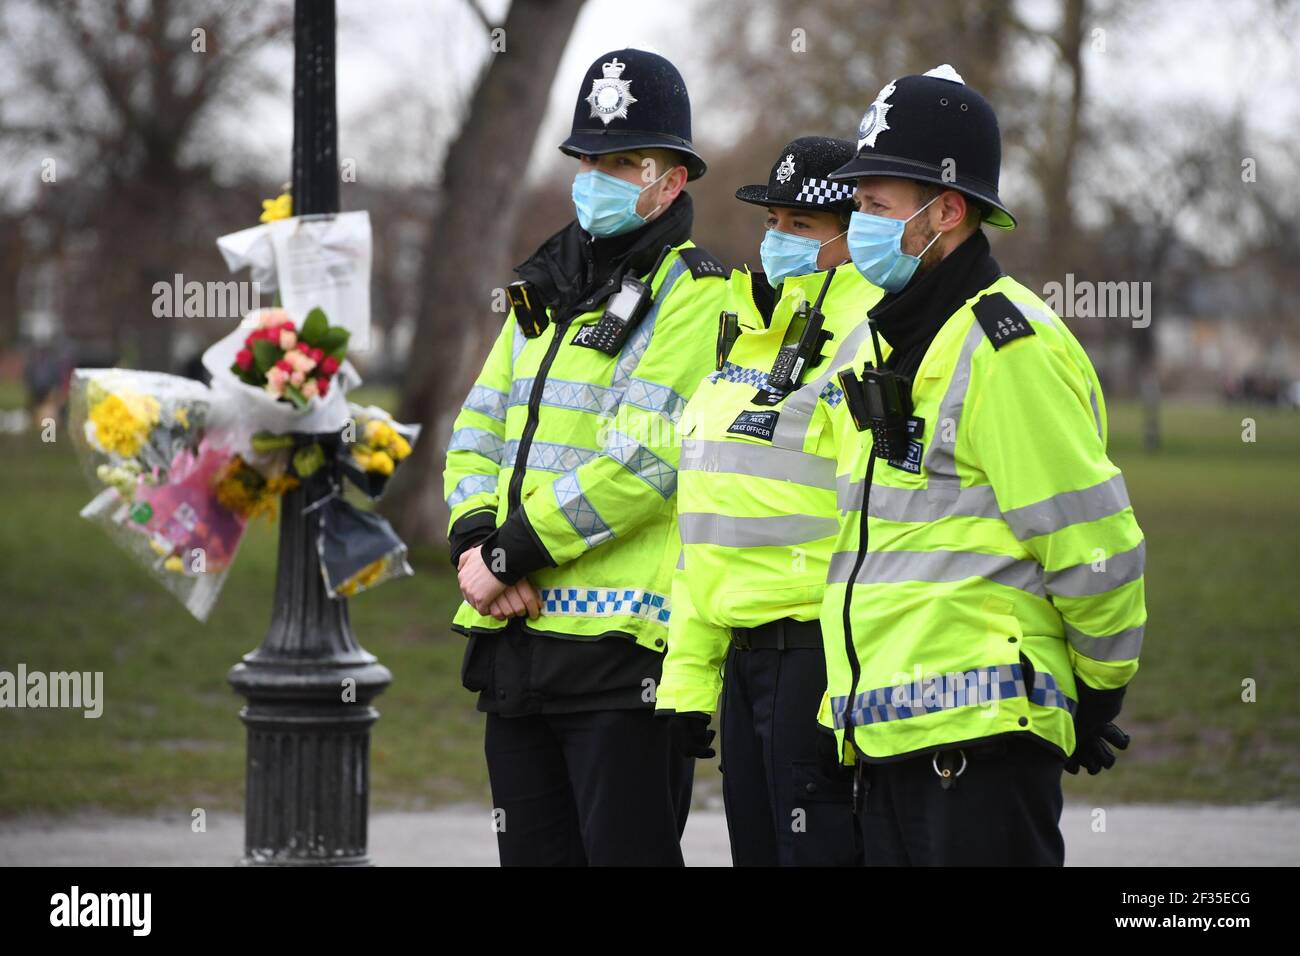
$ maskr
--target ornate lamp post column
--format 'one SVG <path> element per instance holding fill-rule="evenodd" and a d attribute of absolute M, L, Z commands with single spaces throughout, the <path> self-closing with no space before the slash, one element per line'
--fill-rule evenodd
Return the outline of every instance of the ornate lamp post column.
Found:
<path fill-rule="evenodd" d="M 247 701 L 240 714 L 247 730 L 245 865 L 368 865 L 369 729 L 379 715 L 371 703 L 391 682 L 391 673 L 359 645 L 350 627 L 347 600 L 330 598 L 325 589 L 316 548 L 320 512 L 303 510 L 330 493 L 341 479 L 333 454 L 339 434 L 301 436 L 321 443 L 329 463 L 282 497 L 276 588 L 272 622 L 261 646 L 232 668 L 227 679 Z M 294 35 L 295 48 L 293 178 L 294 215 L 339 211 L 335 82 L 335 0 L 296 0 Z"/>

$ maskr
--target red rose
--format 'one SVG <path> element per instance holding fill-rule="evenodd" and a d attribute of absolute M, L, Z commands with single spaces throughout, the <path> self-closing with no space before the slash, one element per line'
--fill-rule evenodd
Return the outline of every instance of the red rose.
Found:
<path fill-rule="evenodd" d="M 333 356 L 325 356 L 320 362 L 321 371 L 327 376 L 333 375 L 337 370 L 340 364 L 337 358 Z"/>
<path fill-rule="evenodd" d="M 274 363 L 275 367 L 278 368 L 287 373 L 291 373 L 294 371 L 294 367 L 285 359 L 281 358 Z"/>
<path fill-rule="evenodd" d="M 329 379 L 322 377 L 317 379 L 318 392 L 321 398 L 326 397 L 329 387 Z"/>
<path fill-rule="evenodd" d="M 253 363 L 253 353 L 248 349 L 242 349 L 237 352 L 235 359 L 236 363 L 241 370 L 248 371 Z"/>
<path fill-rule="evenodd" d="M 275 337 L 278 339 L 280 331 L 296 331 L 295 324 L 290 320 L 286 320 L 277 328 Z"/>

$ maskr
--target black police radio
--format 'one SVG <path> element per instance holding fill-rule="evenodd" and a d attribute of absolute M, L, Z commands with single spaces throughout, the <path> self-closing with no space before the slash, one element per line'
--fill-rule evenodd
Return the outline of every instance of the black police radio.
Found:
<path fill-rule="evenodd" d="M 909 444 L 908 419 L 912 412 L 910 379 L 890 369 L 883 368 L 884 364 L 875 323 L 868 319 L 876 361 L 875 367 L 869 362 L 864 365 L 862 380 L 858 379 L 851 368 L 840 372 L 839 377 L 847 405 L 858 431 L 870 430 L 873 437 L 873 449 L 876 457 L 890 462 L 906 459 Z"/>
<path fill-rule="evenodd" d="M 823 329 L 824 317 L 821 306 L 835 272 L 833 267 L 826 276 L 815 303 L 811 304 L 805 299 L 795 312 L 786 330 L 782 345 L 767 379 L 767 383 L 771 388 L 788 392 L 799 384 L 803 373 L 820 361 L 822 347 L 834 334 Z"/>
<path fill-rule="evenodd" d="M 627 274 L 623 277 L 620 290 L 611 297 L 599 321 L 593 325 L 583 327 L 574 337 L 573 344 L 595 349 L 609 355 L 618 354 L 632 331 L 645 315 L 653 298 L 651 285 Z M 666 244 L 648 274 L 651 282 L 672 249 L 671 245 Z"/>

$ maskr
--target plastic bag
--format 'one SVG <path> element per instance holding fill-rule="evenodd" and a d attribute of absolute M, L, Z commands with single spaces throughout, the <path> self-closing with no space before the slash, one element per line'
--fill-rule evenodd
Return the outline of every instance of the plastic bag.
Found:
<path fill-rule="evenodd" d="M 326 589 L 331 598 L 352 597 L 385 581 L 414 574 L 406 558 L 407 548 L 385 519 L 374 513 L 363 511 L 336 494 L 321 501 L 317 546 L 320 566 Z"/>

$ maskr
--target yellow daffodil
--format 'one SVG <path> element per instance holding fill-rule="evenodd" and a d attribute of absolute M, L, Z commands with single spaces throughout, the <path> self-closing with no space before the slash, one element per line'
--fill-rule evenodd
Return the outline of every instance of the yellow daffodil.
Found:
<path fill-rule="evenodd" d="M 263 211 L 258 221 L 265 223 L 292 217 L 292 195 L 288 192 L 284 192 L 275 198 L 262 200 Z"/>

